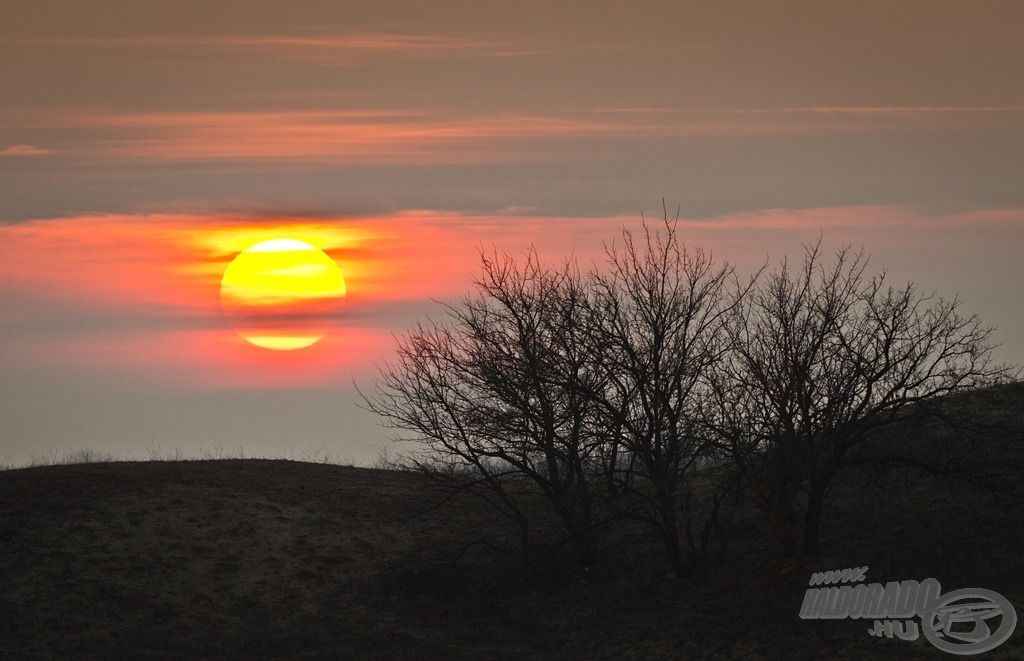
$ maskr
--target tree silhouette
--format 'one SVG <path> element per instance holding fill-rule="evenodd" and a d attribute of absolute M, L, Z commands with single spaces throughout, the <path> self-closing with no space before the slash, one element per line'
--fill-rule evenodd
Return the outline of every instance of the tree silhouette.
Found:
<path fill-rule="evenodd" d="M 883 429 L 907 418 L 917 405 L 945 395 L 998 382 L 1011 374 L 1009 367 L 992 364 L 992 329 L 982 326 L 976 316 L 961 315 L 959 299 L 945 300 L 921 293 L 913 282 L 897 289 L 888 285 L 885 272 L 867 278 L 865 254 L 841 250 L 831 266 L 824 264 L 819 244 L 806 248 L 803 263 L 794 270 L 787 261 L 736 306 L 729 328 L 731 351 L 716 371 L 717 412 L 713 417 L 722 449 L 732 460 L 787 554 L 794 553 L 796 542 L 786 517 L 803 506 L 803 551 L 818 554 L 822 510 L 836 473 L 853 462 L 851 451 L 876 436 Z"/>
<path fill-rule="evenodd" d="M 365 398 L 369 408 L 386 418 L 391 426 L 412 431 L 423 445 L 419 465 L 430 467 L 440 461 L 449 469 L 464 476 L 462 484 L 489 499 L 519 523 L 521 537 L 525 542 L 528 522 L 520 504 L 517 490 L 523 478 L 536 487 L 567 530 L 578 567 L 588 568 L 595 555 L 594 484 L 600 484 L 603 431 L 596 425 L 595 406 L 582 394 L 595 388 L 593 381 L 600 378 L 589 359 L 584 284 L 571 262 L 559 270 L 542 266 L 532 249 L 520 264 L 508 255 L 482 256 L 482 276 L 474 282 L 477 292 L 448 307 L 448 323 L 421 325 L 399 342 L 397 364 L 383 368 L 375 395 Z"/>
<path fill-rule="evenodd" d="M 474 293 L 447 307 L 447 321 L 421 324 L 399 341 L 396 363 L 384 367 L 367 407 L 422 443 L 412 462 L 452 488 L 480 494 L 514 520 L 525 545 L 530 524 L 521 496 L 538 493 L 565 528 L 578 569 L 594 563 L 598 528 L 611 523 L 601 508 L 607 501 L 656 528 L 676 575 L 685 575 L 706 550 L 694 547 L 691 476 L 695 467 L 715 467 L 737 480 L 763 514 L 787 556 L 796 552 L 801 532 L 804 553 L 818 554 L 823 511 L 838 472 L 871 459 L 889 429 L 918 415 L 939 397 L 1005 380 L 1013 370 L 992 363 L 992 330 L 960 312 L 960 302 L 923 294 L 913 283 L 894 289 L 883 273 L 868 277 L 865 253 L 842 249 L 828 265 L 818 244 L 807 248 L 799 267 L 785 259 L 774 273 L 759 271 L 744 285 L 728 264 L 716 265 L 710 254 L 679 242 L 676 220 L 667 218 L 657 232 L 644 225 L 642 237 L 624 230 L 621 243 L 608 249 L 608 268 L 582 276 L 571 260 L 559 268 L 542 265 L 533 249 L 519 261 L 506 254 L 483 255 Z M 690 562 L 683 556 L 683 531 L 690 546 Z M 713 498 L 712 524 L 720 501 Z"/>
<path fill-rule="evenodd" d="M 599 351 L 596 363 L 604 378 L 599 381 L 603 388 L 587 393 L 598 405 L 608 428 L 615 430 L 616 445 L 609 451 L 611 466 L 625 462 L 625 469 L 616 472 L 616 486 L 640 497 L 638 513 L 658 530 L 676 575 L 688 573 L 680 540 L 681 500 L 686 497 L 686 472 L 705 457 L 709 445 L 703 410 L 710 391 L 704 375 L 726 352 L 725 322 L 744 292 L 729 297 L 727 287 L 734 273 L 729 265 L 716 266 L 711 255 L 700 249 L 689 250 L 678 239 L 676 221 L 666 218 L 661 232 L 652 232 L 646 223 L 639 238 L 624 230 L 622 246 L 609 248 L 609 272 L 593 274 L 592 347 Z"/>

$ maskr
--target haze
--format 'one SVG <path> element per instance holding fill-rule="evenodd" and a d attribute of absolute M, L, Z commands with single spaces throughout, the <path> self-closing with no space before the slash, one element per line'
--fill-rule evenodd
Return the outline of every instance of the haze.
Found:
<path fill-rule="evenodd" d="M 1019 253 L 1024 241 L 1024 4 L 1014 1 L 754 2 L 229 2 L 6 2 L 0 13 L 0 464 L 82 448 L 137 456 L 180 451 L 373 461 L 387 434 L 358 406 L 352 382 L 367 386 L 400 332 L 468 290 L 480 247 L 517 252 L 534 244 L 552 261 L 573 255 L 585 266 L 602 261 L 603 245 L 626 226 L 679 209 L 684 238 L 747 270 L 801 251 L 801 242 L 864 246 L 873 269 L 964 301 L 964 309 L 998 328 L 1001 360 L 1024 362 L 1024 274 Z M 337 332 L 304 353 L 273 354 L 240 344 L 218 307 L 218 281 L 229 260 L 247 245 L 280 235 L 311 241 L 339 261 L 349 289 Z"/>

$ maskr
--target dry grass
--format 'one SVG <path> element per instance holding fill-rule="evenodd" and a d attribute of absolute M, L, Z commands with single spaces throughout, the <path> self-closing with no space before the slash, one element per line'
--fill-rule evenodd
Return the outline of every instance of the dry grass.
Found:
<path fill-rule="evenodd" d="M 539 530 L 537 547 L 529 552 L 500 548 L 506 524 L 479 503 L 468 499 L 422 515 L 433 497 L 416 476 L 397 472 L 288 461 L 250 460 L 136 462 L 43 466 L 3 471 L 0 481 L 0 658 L 682 658 L 758 659 L 781 658 L 950 658 L 927 645 L 869 637 L 866 622 L 847 620 L 802 621 L 797 616 L 810 572 L 868 564 L 868 581 L 939 578 L 944 590 L 979 586 L 1000 591 L 1024 614 L 1024 527 L 1020 502 L 909 473 L 888 474 L 889 490 L 875 493 L 857 478 L 846 481 L 824 532 L 825 557 L 783 562 L 753 512 L 741 512 L 734 521 L 731 563 L 694 578 L 670 580 L 655 542 L 638 533 L 609 538 L 588 586 L 565 577 L 553 531 Z M 1021 396 L 1000 403 L 1000 418 L 1022 427 Z M 998 650 L 1004 658 L 1024 657 L 1024 633 L 1020 630 Z"/>

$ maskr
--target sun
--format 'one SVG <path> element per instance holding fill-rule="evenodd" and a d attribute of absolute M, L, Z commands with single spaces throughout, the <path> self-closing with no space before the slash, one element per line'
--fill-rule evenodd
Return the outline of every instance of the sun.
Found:
<path fill-rule="evenodd" d="M 221 282 L 221 305 L 243 339 L 258 347 L 282 351 L 301 349 L 313 345 L 330 333 L 341 302 L 347 291 L 343 275 L 334 260 L 322 250 L 304 241 L 290 238 L 277 238 L 256 243 L 238 254 L 225 270 Z"/>

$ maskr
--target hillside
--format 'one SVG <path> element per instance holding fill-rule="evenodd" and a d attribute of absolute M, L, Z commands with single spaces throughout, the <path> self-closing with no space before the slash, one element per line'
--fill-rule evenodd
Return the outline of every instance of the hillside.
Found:
<path fill-rule="evenodd" d="M 913 643 L 869 636 L 867 620 L 801 620 L 798 615 L 811 572 L 868 565 L 868 582 L 937 578 L 945 591 L 973 586 L 997 590 L 1024 615 L 1024 523 L 1020 499 L 912 472 L 875 473 L 845 480 L 823 534 L 824 556 L 783 562 L 754 512 L 740 511 L 733 520 L 729 562 L 694 578 L 671 579 L 654 541 L 639 533 L 608 539 L 589 585 L 566 578 L 559 565 L 555 531 L 541 532 L 534 551 L 503 548 L 505 523 L 476 500 L 460 500 L 424 513 L 436 498 L 417 476 L 398 472 L 273 460 L 221 460 L 186 462 L 133 462 L 35 467 L 0 472 L 0 658 L 333 658 L 356 657 L 481 658 L 550 657 L 774 659 L 778 658 L 951 658 L 922 639 Z M 1024 439 L 1024 390 L 1017 384 L 987 397 L 986 419 L 997 420 L 1005 439 Z M 1024 657 L 1024 628 L 1019 624 L 1014 636 L 996 650 L 996 658 Z M 864 488 L 869 480 L 887 485 L 881 490 Z"/>

